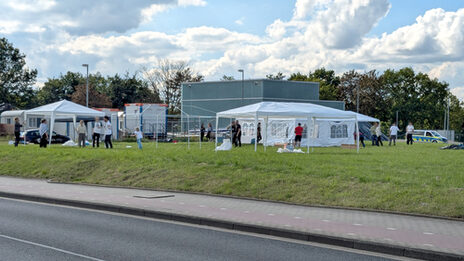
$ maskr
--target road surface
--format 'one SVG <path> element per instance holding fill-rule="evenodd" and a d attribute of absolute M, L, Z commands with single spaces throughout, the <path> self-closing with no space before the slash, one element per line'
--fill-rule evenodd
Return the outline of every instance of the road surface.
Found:
<path fill-rule="evenodd" d="M 383 257 L 313 245 L 239 233 L 229 232 L 201 227 L 106 213 L 88 210 L 6 199 L 0 198 L 0 261 L 16 260 L 122 260 L 280 260 L 392 260 Z"/>

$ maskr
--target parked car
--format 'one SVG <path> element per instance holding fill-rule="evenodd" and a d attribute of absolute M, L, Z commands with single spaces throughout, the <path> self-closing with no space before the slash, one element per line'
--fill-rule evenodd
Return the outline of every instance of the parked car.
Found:
<path fill-rule="evenodd" d="M 448 142 L 447 138 L 444 137 L 437 132 L 433 130 L 415 130 L 413 136 L 413 140 L 416 142 L 423 142 L 442 143 L 446 143 Z"/>
<path fill-rule="evenodd" d="M 26 142 L 38 144 L 40 143 L 40 138 L 39 129 L 30 129 L 32 130 L 27 130 L 25 134 L 26 136 Z M 58 134 L 55 132 L 53 132 L 52 139 L 52 144 L 61 144 L 66 142 L 70 140 L 70 138 L 64 135 Z M 24 142 L 24 132 L 21 132 L 20 136 L 21 138 L 21 142 Z"/>

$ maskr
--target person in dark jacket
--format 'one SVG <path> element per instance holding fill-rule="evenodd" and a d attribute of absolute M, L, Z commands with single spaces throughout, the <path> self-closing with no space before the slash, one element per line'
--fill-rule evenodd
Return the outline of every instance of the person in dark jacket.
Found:
<path fill-rule="evenodd" d="M 206 130 L 203 123 L 202 125 L 201 123 L 200 132 L 200 139 L 202 142 L 205 135 Z"/>
<path fill-rule="evenodd" d="M 17 147 L 19 143 L 20 139 L 20 131 L 21 127 L 24 127 L 20 124 L 19 120 L 20 119 L 16 117 L 15 120 L 15 125 L 14 129 L 15 141 L 14 146 Z"/>

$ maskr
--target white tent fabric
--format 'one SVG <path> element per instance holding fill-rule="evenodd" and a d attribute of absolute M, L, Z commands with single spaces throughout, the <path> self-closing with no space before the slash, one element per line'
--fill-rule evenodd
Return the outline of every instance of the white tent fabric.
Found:
<path fill-rule="evenodd" d="M 257 126 L 259 119 L 264 119 L 264 125 L 268 127 L 268 119 L 280 119 L 284 118 L 289 119 L 305 119 L 306 126 L 312 126 L 306 132 L 307 146 L 307 150 L 309 153 L 309 147 L 312 145 L 311 138 L 314 134 L 309 132 L 314 129 L 316 119 L 351 119 L 355 121 L 355 129 L 358 129 L 358 114 L 350 111 L 344 111 L 310 103 L 275 102 L 261 102 L 249 105 L 216 113 L 216 132 L 218 127 L 219 118 L 254 118 L 254 126 Z M 267 139 L 265 130 L 263 139 L 265 145 L 267 140 Z M 359 153 L 359 139 L 356 145 Z M 255 140 L 257 140 L 257 132 L 255 132 Z M 255 141 L 255 152 L 257 149 L 257 144 Z"/>
<path fill-rule="evenodd" d="M 28 114 L 29 115 L 41 116 L 46 117 L 50 117 L 50 133 L 53 133 L 54 124 L 56 119 L 61 119 L 72 118 L 75 127 L 77 117 L 104 117 L 106 113 L 88 108 L 84 106 L 66 100 L 62 100 L 57 102 L 41 106 L 24 112 L 24 118 L 26 123 Z M 51 144 L 51 136 L 48 143 Z"/>

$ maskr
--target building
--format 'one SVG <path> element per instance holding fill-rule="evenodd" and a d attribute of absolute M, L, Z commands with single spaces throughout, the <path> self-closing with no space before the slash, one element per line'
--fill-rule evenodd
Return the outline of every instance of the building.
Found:
<path fill-rule="evenodd" d="M 345 106 L 344 102 L 338 101 L 327 101 L 319 99 L 319 83 L 315 82 L 285 81 L 281 80 L 258 79 L 254 80 L 244 80 L 204 82 L 182 83 L 182 112 L 191 116 L 206 116 L 215 117 L 217 112 L 235 108 L 242 106 L 264 101 L 289 102 L 297 102 L 312 103 L 338 109 L 344 110 Z"/>

